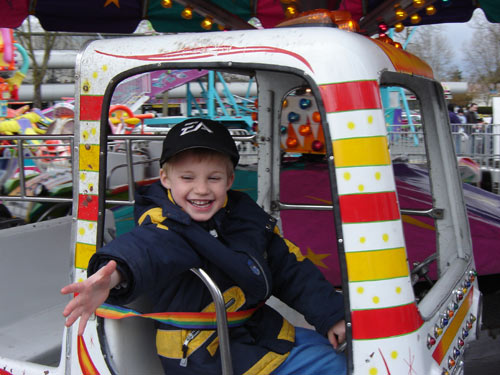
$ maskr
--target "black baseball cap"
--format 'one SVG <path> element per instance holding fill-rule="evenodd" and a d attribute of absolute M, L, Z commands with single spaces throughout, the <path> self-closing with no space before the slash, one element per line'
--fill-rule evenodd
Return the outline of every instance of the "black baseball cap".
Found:
<path fill-rule="evenodd" d="M 190 149 L 203 148 L 214 150 L 229 156 L 234 166 L 236 166 L 239 160 L 239 154 L 234 141 L 230 133 L 224 125 L 219 122 L 207 119 L 197 118 L 193 118 L 182 121 L 171 128 L 164 139 L 162 152 L 160 160 L 160 167 L 169 159 L 180 152 Z"/>

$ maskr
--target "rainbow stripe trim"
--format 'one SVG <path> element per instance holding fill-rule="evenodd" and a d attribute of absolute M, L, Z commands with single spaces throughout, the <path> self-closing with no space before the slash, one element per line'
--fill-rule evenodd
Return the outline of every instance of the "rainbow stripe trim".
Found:
<path fill-rule="evenodd" d="M 467 313 L 472 305 L 473 299 L 473 287 L 471 287 L 468 295 L 464 300 L 462 304 L 456 313 L 454 318 L 443 335 L 439 343 L 436 347 L 432 355 L 432 356 L 437 363 L 441 364 L 452 343 L 457 335 L 462 324 L 465 319 Z"/>
<path fill-rule="evenodd" d="M 129 317 L 140 317 L 152 319 L 159 322 L 176 327 L 184 329 L 208 329 L 215 330 L 217 327 L 215 312 L 175 312 L 149 313 L 143 314 L 131 309 L 119 306 L 107 304 L 102 304 L 96 311 L 96 315 L 103 318 L 112 319 L 121 319 Z M 251 309 L 233 312 L 227 312 L 227 321 L 230 328 L 243 325 L 253 314 L 261 305 Z"/>
<path fill-rule="evenodd" d="M 77 341 L 77 346 L 78 358 L 81 370 L 83 375 L 101 375 L 97 369 L 92 361 L 86 346 L 83 336 L 78 336 Z"/>
<path fill-rule="evenodd" d="M 368 39 L 377 44 L 385 53 L 391 61 L 395 69 L 399 72 L 410 74 L 414 74 L 424 76 L 429 78 L 433 78 L 433 72 L 431 67 L 425 62 L 416 56 L 411 54 L 404 50 L 395 47 L 389 44 L 373 38 Z"/>

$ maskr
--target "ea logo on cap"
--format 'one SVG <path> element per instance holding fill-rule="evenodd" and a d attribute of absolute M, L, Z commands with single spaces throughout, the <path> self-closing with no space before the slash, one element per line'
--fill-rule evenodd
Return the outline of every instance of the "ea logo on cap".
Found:
<path fill-rule="evenodd" d="M 197 122 L 199 123 L 190 124 L 186 124 L 182 129 L 180 135 L 181 136 L 194 132 L 201 130 L 204 130 L 210 133 L 214 132 L 206 126 L 203 122 Z"/>

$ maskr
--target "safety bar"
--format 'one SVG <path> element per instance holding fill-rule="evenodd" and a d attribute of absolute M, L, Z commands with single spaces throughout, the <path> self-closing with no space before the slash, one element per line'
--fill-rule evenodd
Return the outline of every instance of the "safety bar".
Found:
<path fill-rule="evenodd" d="M 334 205 L 323 205 L 301 204 L 297 204 L 285 203 L 278 201 L 272 201 L 271 204 L 271 208 L 273 211 L 282 210 L 307 210 L 324 211 L 333 210 Z M 404 209 L 400 209 L 401 214 L 408 215 L 419 216 L 423 216 L 430 217 L 434 219 L 442 219 L 444 214 L 444 209 L 436 208 L 430 208 L 432 209 L 424 210 Z"/>
<path fill-rule="evenodd" d="M 233 375 L 233 371 L 230 351 L 229 338 L 229 334 L 226 311 L 224 298 L 220 290 L 216 284 L 204 270 L 200 268 L 192 268 L 191 271 L 197 275 L 202 280 L 209 290 L 215 305 L 217 328 L 217 332 L 219 339 L 219 345 L 221 357 L 222 375 Z"/>

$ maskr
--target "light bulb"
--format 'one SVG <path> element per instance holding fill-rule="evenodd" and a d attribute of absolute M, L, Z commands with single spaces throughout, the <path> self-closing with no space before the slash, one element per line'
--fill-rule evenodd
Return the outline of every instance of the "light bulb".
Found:
<path fill-rule="evenodd" d="M 161 0 L 161 3 L 162 7 L 167 8 L 171 8 L 172 6 L 172 0 Z"/>
<path fill-rule="evenodd" d="M 394 25 L 394 27 L 395 31 L 399 33 L 399 32 L 403 31 L 405 26 L 404 27 L 403 23 L 399 22 Z"/>
<path fill-rule="evenodd" d="M 430 6 L 427 6 L 425 10 L 426 10 L 426 14 L 429 15 L 433 15 L 435 14 L 437 10 L 436 10 L 435 6 L 432 5 L 428 5 Z"/>
<path fill-rule="evenodd" d="M 425 5 L 425 0 L 413 0 L 413 5 L 415 8 L 419 8 Z"/>
<path fill-rule="evenodd" d="M 193 9 L 190 7 L 185 7 L 181 13 L 181 17 L 188 20 L 192 19 L 192 15 Z"/>
<path fill-rule="evenodd" d="M 211 29 L 213 24 L 213 21 L 211 17 L 207 16 L 208 17 L 205 17 L 201 23 L 201 27 L 207 31 Z"/>
<path fill-rule="evenodd" d="M 421 21 L 421 17 L 416 13 L 414 14 L 410 17 L 410 20 L 412 24 L 417 24 Z"/>

